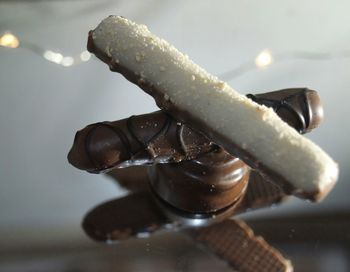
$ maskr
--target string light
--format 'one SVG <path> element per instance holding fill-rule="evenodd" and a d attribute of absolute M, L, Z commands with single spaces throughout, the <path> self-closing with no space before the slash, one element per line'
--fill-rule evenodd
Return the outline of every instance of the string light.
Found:
<path fill-rule="evenodd" d="M 263 51 L 259 53 L 255 59 L 255 65 L 259 68 L 263 68 L 269 65 L 273 62 L 273 58 L 269 50 L 264 50 Z"/>
<path fill-rule="evenodd" d="M 41 56 L 50 62 L 66 67 L 70 67 L 74 65 L 80 64 L 80 63 L 89 61 L 91 59 L 91 55 L 86 49 L 79 54 L 75 56 L 66 56 L 58 52 L 50 50 L 45 50 L 41 47 L 39 45 L 30 43 L 23 41 L 20 43 L 18 38 L 14 34 L 7 32 L 0 36 L 0 46 L 5 47 L 12 48 L 16 48 L 21 47 Z"/>
<path fill-rule="evenodd" d="M 74 58 L 69 56 L 66 56 L 65 58 L 64 56 L 61 62 L 62 65 L 66 67 L 72 66 L 74 63 Z"/>
<path fill-rule="evenodd" d="M 62 54 L 55 52 L 54 52 L 50 50 L 46 50 L 43 55 L 45 59 L 46 59 L 57 64 L 61 64 L 63 66 L 68 67 L 73 65 L 74 63 L 74 58 L 70 56 L 63 56 Z"/>
<path fill-rule="evenodd" d="M 78 64 L 82 62 L 86 62 L 90 60 L 91 56 L 91 54 L 87 51 L 86 50 L 79 54 L 79 57 L 65 56 L 64 56 L 60 53 L 49 50 L 47 50 L 43 53 L 43 57 L 47 60 L 54 63 L 61 65 L 65 67 L 70 67 L 70 66 Z"/>
<path fill-rule="evenodd" d="M 91 54 L 86 50 L 84 51 L 80 54 L 80 57 L 81 61 L 85 62 L 90 60 L 91 56 Z"/>
<path fill-rule="evenodd" d="M 11 33 L 9 32 L 8 32 L 4 34 L 0 37 L 0 46 L 6 47 L 9 48 L 17 48 L 19 45 L 19 41 L 17 37 Z"/>
<path fill-rule="evenodd" d="M 70 67 L 74 65 L 76 65 L 80 63 L 89 61 L 91 57 L 91 54 L 86 50 L 85 50 L 75 57 L 71 56 L 65 56 L 60 53 L 49 50 L 47 50 L 42 54 L 45 59 L 51 62 L 61 65 L 65 67 Z"/>
<path fill-rule="evenodd" d="M 350 50 L 331 52 L 319 52 L 297 51 L 282 52 L 273 54 L 267 49 L 262 51 L 252 60 L 243 63 L 233 69 L 218 75 L 222 79 L 228 81 L 238 77 L 254 69 L 265 68 L 273 63 L 276 63 L 288 60 L 294 60 L 298 59 L 316 61 L 328 60 L 342 58 L 340 59 L 350 58 Z M 21 47 L 30 51 L 53 63 L 66 67 L 74 66 L 90 60 L 92 55 L 86 50 L 83 51 L 75 56 L 66 56 L 58 52 L 55 52 L 51 50 L 46 50 L 38 45 L 23 41 L 20 43 L 18 38 L 10 32 L 5 32 L 0 37 L 0 47 L 15 48 Z"/>
<path fill-rule="evenodd" d="M 48 51 L 45 51 L 43 55 L 46 60 L 47 58 L 47 60 L 58 64 L 62 64 L 61 63 L 63 59 L 63 55 L 59 53 L 54 52 L 50 50 L 46 50 Z"/>
<path fill-rule="evenodd" d="M 262 50 L 256 57 L 253 61 L 248 61 L 241 64 L 235 68 L 226 72 L 219 74 L 218 77 L 224 80 L 228 81 L 238 77 L 242 75 L 258 68 L 266 68 L 273 63 L 277 63 L 290 60 L 294 60 L 301 59 L 299 60 L 318 61 L 322 61 L 336 59 L 345 59 L 350 58 L 350 50 L 339 51 L 333 52 L 319 52 L 297 51 L 290 51 L 277 53 L 273 54 L 268 50 Z"/>

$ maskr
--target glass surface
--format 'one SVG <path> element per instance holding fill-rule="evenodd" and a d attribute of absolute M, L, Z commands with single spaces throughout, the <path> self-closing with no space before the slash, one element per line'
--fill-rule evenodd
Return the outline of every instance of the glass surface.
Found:
<path fill-rule="evenodd" d="M 340 171 L 338 183 L 330 194 L 322 203 L 314 204 L 294 198 L 279 206 L 247 213 L 240 216 L 255 231 L 292 261 L 296 271 L 349 271 L 349 182 L 349 109 L 348 105 L 350 80 L 349 15 L 350 3 L 346 1 L 207 1 L 97 1 L 81 0 L 77 1 L 0 1 L 0 131 L 0 233 L 2 237 L 0 245 L 0 271 L 156 271 L 231 271 L 227 265 L 180 233 L 166 233 L 143 239 L 132 239 L 113 246 L 97 244 L 88 239 L 81 228 L 81 221 L 88 211 L 102 202 L 125 195 L 128 192 L 105 175 L 92 175 L 73 168 L 66 159 L 76 131 L 92 123 L 107 120 L 116 120 L 157 110 L 153 99 L 121 76 L 110 72 L 107 66 L 86 52 L 87 34 L 104 18 L 111 14 L 121 15 L 148 26 L 151 31 L 170 42 L 211 73 L 225 80 L 235 89 L 243 94 L 264 92 L 292 87 L 308 87 L 318 91 L 324 104 L 325 120 L 321 127 L 306 136 L 318 144 L 338 162 Z"/>

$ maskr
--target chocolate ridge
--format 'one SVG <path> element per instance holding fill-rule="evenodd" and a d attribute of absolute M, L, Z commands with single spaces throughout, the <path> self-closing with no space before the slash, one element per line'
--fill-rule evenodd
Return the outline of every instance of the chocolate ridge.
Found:
<path fill-rule="evenodd" d="M 93 173 L 98 173 L 110 171 L 115 168 L 122 168 L 129 167 L 133 165 L 148 165 L 156 163 L 168 163 L 177 162 L 194 159 L 200 154 L 205 154 L 218 148 L 217 146 L 205 136 L 192 130 L 183 124 L 179 124 L 170 116 L 162 111 L 157 111 L 152 113 L 135 116 L 112 122 L 102 122 L 89 125 L 76 133 L 73 146 L 68 154 L 68 161 L 77 168 Z"/>

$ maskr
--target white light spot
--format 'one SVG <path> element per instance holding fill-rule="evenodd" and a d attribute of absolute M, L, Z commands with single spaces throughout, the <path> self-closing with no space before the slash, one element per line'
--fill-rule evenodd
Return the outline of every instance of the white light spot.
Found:
<path fill-rule="evenodd" d="M 19 46 L 19 42 L 18 38 L 14 35 L 10 33 L 5 33 L 4 35 L 0 36 L 0 46 L 11 48 L 17 48 Z"/>
<path fill-rule="evenodd" d="M 136 237 L 137 235 L 137 238 L 146 238 L 150 237 L 150 233 L 146 232 L 139 232 L 141 233 L 137 233 Z"/>
<path fill-rule="evenodd" d="M 269 50 L 264 50 L 263 51 L 259 53 L 257 57 L 255 58 L 255 62 L 256 66 L 260 68 L 265 67 L 269 65 L 273 62 L 273 58 Z"/>
<path fill-rule="evenodd" d="M 63 60 L 62 58 L 61 64 L 66 67 L 68 67 L 74 64 L 74 60 L 73 57 L 67 56 L 68 57 L 63 57 Z"/>
<path fill-rule="evenodd" d="M 52 61 L 53 55 L 55 53 L 49 50 L 48 50 L 44 52 L 43 57 L 48 60 L 51 61 Z"/>
<path fill-rule="evenodd" d="M 86 50 L 84 51 L 80 54 L 80 57 L 81 61 L 85 62 L 90 60 L 91 56 L 90 52 L 89 52 Z"/>
<path fill-rule="evenodd" d="M 52 62 L 59 64 L 61 64 L 61 63 L 63 59 L 63 58 L 62 54 L 54 52 L 50 50 L 46 50 L 48 51 L 45 51 L 43 55 L 45 59 L 46 59 Z"/>

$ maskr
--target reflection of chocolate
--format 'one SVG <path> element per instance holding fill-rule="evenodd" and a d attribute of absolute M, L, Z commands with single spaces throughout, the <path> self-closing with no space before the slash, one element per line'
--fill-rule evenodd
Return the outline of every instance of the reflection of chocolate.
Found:
<path fill-rule="evenodd" d="M 237 220 L 226 220 L 226 221 L 207 227 L 188 231 L 189 235 L 197 242 L 205 246 L 211 251 L 226 261 L 235 269 L 239 271 L 282 272 L 289 272 L 293 271 L 291 263 L 287 260 L 275 249 L 266 242 L 262 237 L 254 236 L 253 232 L 244 222 Z"/>
<path fill-rule="evenodd" d="M 159 209 L 152 196 L 149 192 L 140 192 L 107 202 L 100 205 L 92 210 L 86 215 L 82 224 L 83 228 L 90 238 L 99 241 L 107 242 L 118 241 L 137 236 L 147 235 L 163 227 L 168 221 L 161 211 Z"/>
<path fill-rule="evenodd" d="M 274 204 L 278 204 L 287 199 L 288 196 L 286 194 L 282 189 L 273 183 L 267 180 L 257 171 L 251 170 L 250 173 L 249 183 L 243 198 L 236 210 L 236 213 L 244 212 L 249 209 L 256 209 L 265 207 L 269 207 Z"/>
<path fill-rule="evenodd" d="M 194 213 L 184 211 L 174 207 L 174 205 L 167 205 L 166 201 L 161 201 L 158 197 L 154 197 L 144 183 L 149 181 L 147 177 L 140 177 L 138 173 L 141 170 L 134 167 L 123 169 L 119 169 L 112 171 L 118 174 L 112 176 L 118 183 L 126 181 L 134 183 L 132 187 L 127 188 L 132 190 L 132 194 L 119 199 L 115 199 L 99 205 L 90 211 L 85 217 L 83 223 L 83 228 L 89 237 L 95 240 L 109 242 L 118 241 L 134 237 L 144 237 L 154 232 L 168 228 L 182 229 L 192 226 L 205 226 L 222 221 L 236 214 L 244 212 L 253 208 L 267 207 L 280 202 L 286 198 L 286 195 L 275 185 L 264 179 L 255 171 L 251 171 L 248 185 L 245 191 L 237 202 L 226 208 L 216 212 L 204 213 Z M 193 194 L 189 201 L 195 202 L 199 197 L 197 192 L 191 188 Z M 123 174 L 124 170 L 132 169 L 134 171 L 128 172 Z M 173 184 L 182 186 L 186 185 L 180 183 Z M 179 192 L 179 187 L 174 192 Z M 121 176 L 116 172 L 122 172 Z M 246 185 L 245 181 L 240 184 Z M 180 200 L 184 197 L 179 196 Z M 228 226 L 226 231 L 229 231 Z"/>

